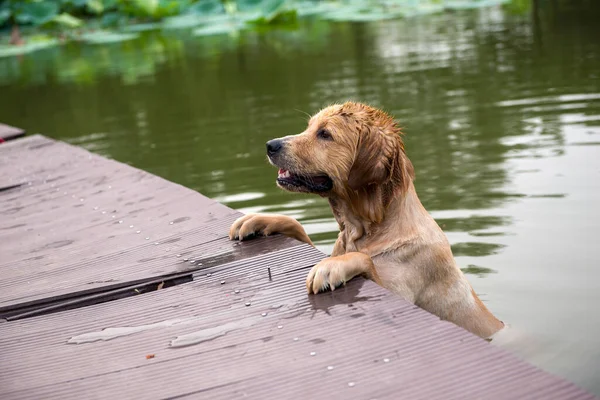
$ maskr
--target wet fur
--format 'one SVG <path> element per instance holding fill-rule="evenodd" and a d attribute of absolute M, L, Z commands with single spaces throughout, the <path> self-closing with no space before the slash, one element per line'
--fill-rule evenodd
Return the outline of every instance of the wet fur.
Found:
<path fill-rule="evenodd" d="M 477 296 L 455 262 L 446 236 L 421 204 L 413 185 L 414 171 L 412 164 L 406 155 L 399 127 L 391 117 L 382 111 L 360 103 L 349 102 L 325 108 L 311 118 L 306 130 L 300 134 L 282 138 L 284 145 L 281 152 L 270 158 L 271 163 L 306 178 L 310 183 L 310 177 L 326 174 L 334 184 L 330 191 L 318 194 L 327 198 L 340 228 L 340 232 L 331 256 L 323 260 L 312 269 L 307 278 L 307 290 L 315 294 L 328 288 L 332 290 L 358 275 L 363 275 L 437 316 L 452 322 L 482 337 L 489 337 L 502 328 L 504 324 L 493 316 Z M 302 227 L 296 220 L 286 216 L 251 214 L 241 218 L 231 226 L 230 239 L 243 239 L 255 234 L 282 233 L 313 245 Z M 322 140 L 317 133 L 324 129 L 331 135 L 331 140 Z M 284 188 L 291 191 L 310 192 L 310 188 Z"/>

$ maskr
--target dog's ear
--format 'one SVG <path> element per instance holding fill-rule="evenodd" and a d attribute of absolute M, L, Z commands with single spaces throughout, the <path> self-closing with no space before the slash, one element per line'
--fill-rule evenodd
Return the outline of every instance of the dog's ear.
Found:
<path fill-rule="evenodd" d="M 349 173 L 348 180 L 348 186 L 353 190 L 358 190 L 368 185 L 383 183 L 389 176 L 389 172 L 388 161 L 383 153 L 384 141 L 383 135 L 377 132 L 369 132 L 360 136 L 357 150 L 357 154 Z"/>
<path fill-rule="evenodd" d="M 391 134 L 386 134 L 371 131 L 360 137 L 358 145 L 357 154 L 349 174 L 348 181 L 348 186 L 353 190 L 358 190 L 369 185 L 379 185 L 390 181 L 396 185 L 402 185 L 403 189 L 406 190 L 411 179 L 414 179 L 414 170 L 412 164 L 404 152 L 404 147 L 401 138 L 397 133 Z"/>

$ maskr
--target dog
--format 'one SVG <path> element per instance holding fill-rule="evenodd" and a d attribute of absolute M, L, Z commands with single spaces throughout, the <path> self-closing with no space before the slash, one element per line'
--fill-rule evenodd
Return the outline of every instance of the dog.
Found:
<path fill-rule="evenodd" d="M 307 129 L 302 133 L 268 141 L 266 145 L 269 163 L 279 168 L 276 184 L 286 191 L 317 194 L 327 199 L 340 229 L 332 254 L 315 265 L 308 274 L 306 286 L 309 293 L 314 294 L 338 287 L 357 276 L 362 275 L 440 318 L 451 322 L 483 338 L 489 338 L 505 325 L 490 312 L 476 294 L 455 261 L 448 241 L 444 233 L 420 202 L 413 183 L 415 176 L 413 166 L 406 154 L 400 128 L 392 117 L 380 110 L 358 102 L 347 102 L 326 107 L 310 118 Z M 291 217 L 281 215 L 247 214 L 232 224 L 229 234 L 230 240 L 243 240 L 259 235 L 282 234 L 314 246 L 301 224 Z"/>

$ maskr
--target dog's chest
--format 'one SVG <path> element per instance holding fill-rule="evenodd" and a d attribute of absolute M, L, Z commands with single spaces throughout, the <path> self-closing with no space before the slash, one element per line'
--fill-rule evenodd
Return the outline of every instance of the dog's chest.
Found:
<path fill-rule="evenodd" d="M 336 204 L 332 204 L 332 210 L 335 218 L 339 225 L 340 233 L 334 249 L 334 253 L 345 254 L 343 253 L 361 251 L 361 249 L 365 247 L 371 235 L 371 223 L 366 223 L 355 217 L 353 215 L 349 210 L 339 206 Z"/>
<path fill-rule="evenodd" d="M 344 253 L 351 252 L 363 252 L 364 248 L 368 246 L 370 234 L 369 227 L 353 221 L 349 223 L 340 224 L 340 233 L 338 237 L 339 245 L 343 250 Z"/>

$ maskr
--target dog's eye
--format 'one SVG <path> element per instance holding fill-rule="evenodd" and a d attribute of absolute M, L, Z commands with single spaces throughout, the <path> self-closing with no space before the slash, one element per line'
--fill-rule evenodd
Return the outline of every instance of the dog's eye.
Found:
<path fill-rule="evenodd" d="M 320 129 L 317 133 L 317 137 L 320 139 L 328 140 L 332 140 L 332 136 L 331 135 L 328 131 L 324 129 Z"/>

